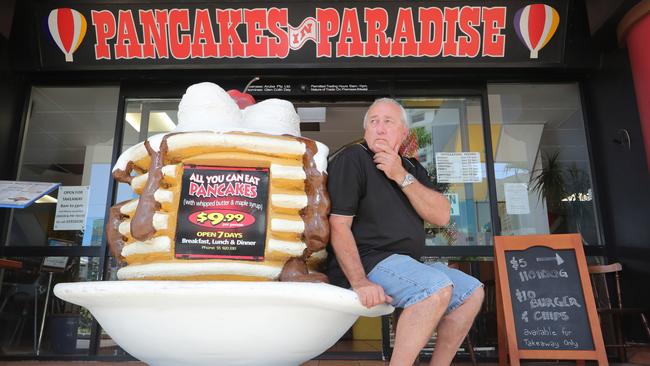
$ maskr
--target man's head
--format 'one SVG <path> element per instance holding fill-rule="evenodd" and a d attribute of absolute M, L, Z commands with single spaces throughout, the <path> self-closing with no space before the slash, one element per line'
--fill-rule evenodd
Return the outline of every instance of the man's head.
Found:
<path fill-rule="evenodd" d="M 370 107 L 364 117 L 364 126 L 365 132 L 364 137 L 371 151 L 378 152 L 384 150 L 380 147 L 384 146 L 396 152 L 397 152 L 401 144 L 408 135 L 407 118 L 407 114 L 403 107 L 393 99 L 387 98 L 381 98 L 376 100 Z"/>

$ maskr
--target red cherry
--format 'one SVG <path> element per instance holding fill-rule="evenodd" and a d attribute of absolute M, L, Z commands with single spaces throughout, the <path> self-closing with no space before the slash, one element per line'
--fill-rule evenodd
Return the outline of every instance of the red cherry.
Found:
<path fill-rule="evenodd" d="M 253 96 L 247 93 L 243 93 L 238 90 L 234 89 L 233 89 L 226 91 L 237 104 L 240 110 L 242 110 L 251 105 L 255 104 L 256 102 Z"/>

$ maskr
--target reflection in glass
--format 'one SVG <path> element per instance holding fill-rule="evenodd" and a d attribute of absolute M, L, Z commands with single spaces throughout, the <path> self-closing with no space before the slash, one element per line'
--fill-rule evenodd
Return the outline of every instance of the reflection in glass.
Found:
<path fill-rule="evenodd" d="M 436 188 L 448 198 L 451 204 L 451 217 L 449 225 L 439 228 L 425 224 L 428 235 L 427 245 L 491 245 L 492 230 L 491 225 L 490 207 L 485 169 L 485 152 L 480 98 L 457 98 L 413 99 L 399 100 L 406 108 L 410 121 L 411 139 L 418 151 L 413 154 L 428 171 L 435 182 Z"/>
<path fill-rule="evenodd" d="M 7 236 L 7 246 L 20 246 L 101 245 L 108 188 L 119 88 L 115 87 L 32 87 L 30 115 L 27 122 L 17 180 L 61 183 L 62 186 L 90 186 L 86 204 L 87 211 L 83 225 L 76 229 L 54 230 L 58 194 L 58 190 L 53 191 L 48 198 L 23 209 L 11 210 L 11 220 Z"/>
<path fill-rule="evenodd" d="M 23 268 L 18 269 L 4 269 L 4 276 L 0 276 L 0 355 L 35 355 L 38 349 L 40 355 L 88 355 L 91 327 L 93 318 L 86 309 L 59 299 L 51 291 L 56 284 L 61 283 L 98 280 L 100 271 L 99 258 L 81 257 L 55 257 L 62 260 L 61 270 L 49 270 L 43 266 L 44 257 L 20 257 L 10 259 L 20 262 Z M 42 323 L 43 325 L 42 339 L 39 350 L 38 341 Z M 47 307 L 45 307 L 48 292 Z M 50 272 L 52 281 L 50 286 Z"/>
<path fill-rule="evenodd" d="M 553 234 L 562 233 L 581 233 L 586 245 L 601 245 L 592 196 L 590 167 L 578 84 L 566 84 L 492 84 L 488 85 L 491 127 L 493 131 L 498 131 L 493 141 L 499 215 L 501 222 L 502 235 Z"/>

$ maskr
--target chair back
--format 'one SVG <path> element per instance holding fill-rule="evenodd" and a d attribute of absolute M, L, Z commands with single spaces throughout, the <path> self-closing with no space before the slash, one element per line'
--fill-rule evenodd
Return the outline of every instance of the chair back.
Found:
<path fill-rule="evenodd" d="M 596 302 L 598 308 L 604 308 L 609 309 L 614 308 L 623 309 L 622 298 L 622 292 L 620 282 L 620 278 L 623 267 L 619 262 L 606 265 L 590 265 L 588 268 Z M 612 301 L 612 291 L 610 291 L 610 286 L 613 282 L 615 292 L 614 294 L 616 301 L 614 304 Z"/>

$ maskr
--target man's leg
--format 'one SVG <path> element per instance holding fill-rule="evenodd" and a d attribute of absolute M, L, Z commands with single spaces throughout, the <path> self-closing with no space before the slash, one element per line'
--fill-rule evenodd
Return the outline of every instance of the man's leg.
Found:
<path fill-rule="evenodd" d="M 419 353 L 431 337 L 434 329 L 447 309 L 452 292 L 452 286 L 446 286 L 425 299 L 415 304 L 405 308 L 399 318 L 397 325 L 394 349 L 390 362 L 390 366 L 411 366 Z"/>
<path fill-rule="evenodd" d="M 482 287 L 478 287 L 474 291 L 461 305 L 442 318 L 438 325 L 435 349 L 429 366 L 441 366 L 450 365 L 457 351 L 472 325 L 474 320 L 480 309 L 483 301 L 484 292 Z"/>

